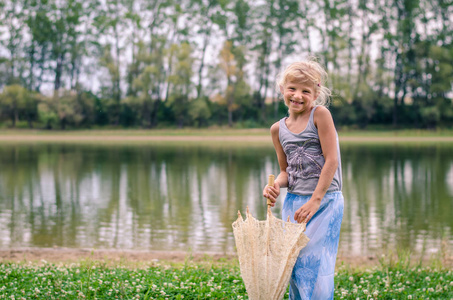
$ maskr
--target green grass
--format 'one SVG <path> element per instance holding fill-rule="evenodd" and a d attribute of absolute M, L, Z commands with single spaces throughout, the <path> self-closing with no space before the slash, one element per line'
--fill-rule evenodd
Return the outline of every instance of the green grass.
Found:
<path fill-rule="evenodd" d="M 392 130 L 388 129 L 382 130 L 351 130 L 341 129 L 338 131 L 340 136 L 345 137 L 453 137 L 453 129 L 439 129 L 435 130 L 419 129 L 406 129 Z"/>
<path fill-rule="evenodd" d="M 61 130 L 44 130 L 22 129 L 0 129 L 0 136 L 5 135 L 28 135 L 47 136 L 51 135 L 72 136 L 163 136 L 252 136 L 266 136 L 270 135 L 269 128 L 239 129 L 224 127 L 213 127 L 200 129 L 194 128 L 172 129 L 93 129 Z M 453 129 L 422 130 L 416 129 L 407 129 L 393 130 L 389 129 L 377 130 L 360 130 L 338 129 L 340 137 L 453 137 Z"/>
<path fill-rule="evenodd" d="M 112 266 L 99 261 L 90 260 L 68 265 L 43 263 L 0 263 L 0 299 L 248 299 L 237 262 L 218 263 L 206 262 L 188 262 L 178 265 L 154 263 L 145 267 L 135 268 L 128 266 Z M 452 270 L 432 266 L 426 267 L 410 267 L 408 263 L 383 263 L 378 267 L 367 270 L 361 270 L 340 266 L 335 275 L 335 299 L 453 299 L 453 274 Z"/>
<path fill-rule="evenodd" d="M 200 129 L 189 128 L 179 129 L 94 129 L 88 130 L 84 129 L 72 130 L 42 130 L 20 129 L 0 129 L 0 135 L 15 135 L 19 136 L 23 135 L 48 136 L 69 136 L 137 136 L 209 136 L 268 136 L 270 133 L 268 128 L 250 129 L 241 129 L 212 127 L 214 128 Z"/>
<path fill-rule="evenodd" d="M 100 144 L 117 145 L 131 144 L 136 145 L 187 145 L 205 146 L 216 145 L 220 147 L 272 147 L 269 129 L 240 129 L 220 128 L 198 129 L 185 128 L 187 129 L 154 129 L 150 130 L 140 129 L 119 129 L 69 130 L 65 131 L 53 130 L 49 131 L 41 130 L 15 129 L 0 130 L 0 142 L 10 144 L 50 143 L 79 144 L 88 144 L 96 145 Z M 386 145 L 391 144 L 406 145 L 423 144 L 427 145 L 438 144 L 453 144 L 453 130 L 439 130 L 435 131 L 423 130 L 394 130 L 378 131 L 342 130 L 338 132 L 340 141 L 342 145 L 351 144 Z"/>

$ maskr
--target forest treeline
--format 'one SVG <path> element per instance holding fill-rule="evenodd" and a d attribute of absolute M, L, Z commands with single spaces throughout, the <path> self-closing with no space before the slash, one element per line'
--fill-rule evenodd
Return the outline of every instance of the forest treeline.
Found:
<path fill-rule="evenodd" d="M 335 92 L 330 108 L 337 125 L 362 128 L 377 126 L 428 128 L 453 126 L 453 0 L 263 0 L 257 1 L 243 0 L 5 0 L 0 4 L 0 120 L 6 127 L 69 128 L 86 128 L 103 126 L 144 127 L 229 125 L 250 127 L 265 126 L 286 114 L 285 106 L 277 97 L 274 85 L 276 74 L 290 62 L 314 53 L 325 66 L 330 76 L 328 86 Z"/>

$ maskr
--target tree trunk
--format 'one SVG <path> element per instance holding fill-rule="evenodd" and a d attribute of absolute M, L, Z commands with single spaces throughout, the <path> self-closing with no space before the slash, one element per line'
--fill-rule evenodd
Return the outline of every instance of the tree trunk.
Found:
<path fill-rule="evenodd" d="M 159 108 L 161 102 L 160 97 L 153 102 L 153 105 L 151 113 L 151 127 L 156 127 L 158 124 L 157 116 L 157 112 Z"/>
<path fill-rule="evenodd" d="M 202 52 L 200 66 L 198 72 L 198 77 L 197 94 L 197 98 L 200 98 L 202 94 L 201 89 L 202 91 L 202 74 L 204 67 L 204 61 L 207 47 L 208 43 L 208 39 L 210 31 L 210 27 L 208 31 L 207 31 L 205 36 L 204 39 Z"/>
<path fill-rule="evenodd" d="M 61 81 L 63 65 L 63 59 L 62 54 L 57 57 L 57 63 L 55 71 L 55 77 L 54 90 L 57 91 L 60 89 L 61 85 Z"/>

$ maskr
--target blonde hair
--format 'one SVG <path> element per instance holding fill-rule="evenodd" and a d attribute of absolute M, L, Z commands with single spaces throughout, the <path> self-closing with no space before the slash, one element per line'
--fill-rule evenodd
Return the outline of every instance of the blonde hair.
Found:
<path fill-rule="evenodd" d="M 321 105 L 328 106 L 330 102 L 330 98 L 332 94 L 329 88 L 325 86 L 327 79 L 327 73 L 324 69 L 319 62 L 316 61 L 316 58 L 310 58 L 306 61 L 295 62 L 291 64 L 282 72 L 278 74 L 276 83 L 276 87 L 279 93 L 281 93 L 281 89 L 289 82 L 312 82 L 314 87 L 315 92 L 318 96 L 315 101 L 314 105 Z M 285 101 L 285 105 L 289 106 L 288 105 Z"/>

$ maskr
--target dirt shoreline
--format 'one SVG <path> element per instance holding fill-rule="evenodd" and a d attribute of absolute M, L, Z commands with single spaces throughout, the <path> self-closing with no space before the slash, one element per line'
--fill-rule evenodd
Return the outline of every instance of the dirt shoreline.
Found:
<path fill-rule="evenodd" d="M 66 263 L 70 263 L 88 259 L 113 263 L 124 262 L 130 263 L 141 262 L 141 263 L 162 261 L 163 262 L 182 263 L 189 259 L 196 262 L 211 261 L 216 262 L 233 261 L 237 259 L 236 253 L 202 252 L 168 251 L 163 251 L 127 250 L 97 249 L 81 248 L 79 249 L 54 247 L 56 248 L 22 248 L 0 249 L 0 262 L 17 262 L 24 261 L 39 262 L 43 260 L 47 262 L 57 263 L 61 262 Z M 361 257 L 357 256 L 351 257 L 340 256 L 339 261 L 349 264 L 359 262 L 371 265 L 378 262 L 377 258 L 373 256 Z"/>
<path fill-rule="evenodd" d="M 18 263 L 22 262 L 35 264 L 52 263 L 60 263 L 67 264 L 90 260 L 95 261 L 103 262 L 109 265 L 140 265 L 145 266 L 158 263 L 183 263 L 188 260 L 195 262 L 210 262 L 214 263 L 233 262 L 237 262 L 237 257 L 236 253 L 198 252 L 172 251 L 121 250 L 103 249 L 75 248 L 20 248 L 0 249 L 0 263 L 4 263 L 11 262 Z M 374 255 L 364 256 L 349 256 L 339 253 L 337 261 L 337 266 L 343 266 L 355 268 L 368 268 L 380 265 L 380 258 Z M 453 256 L 442 258 L 442 263 L 444 267 L 453 267 Z M 423 265 L 430 265 L 430 259 L 423 259 Z M 413 263 L 420 261 L 414 257 Z"/>

